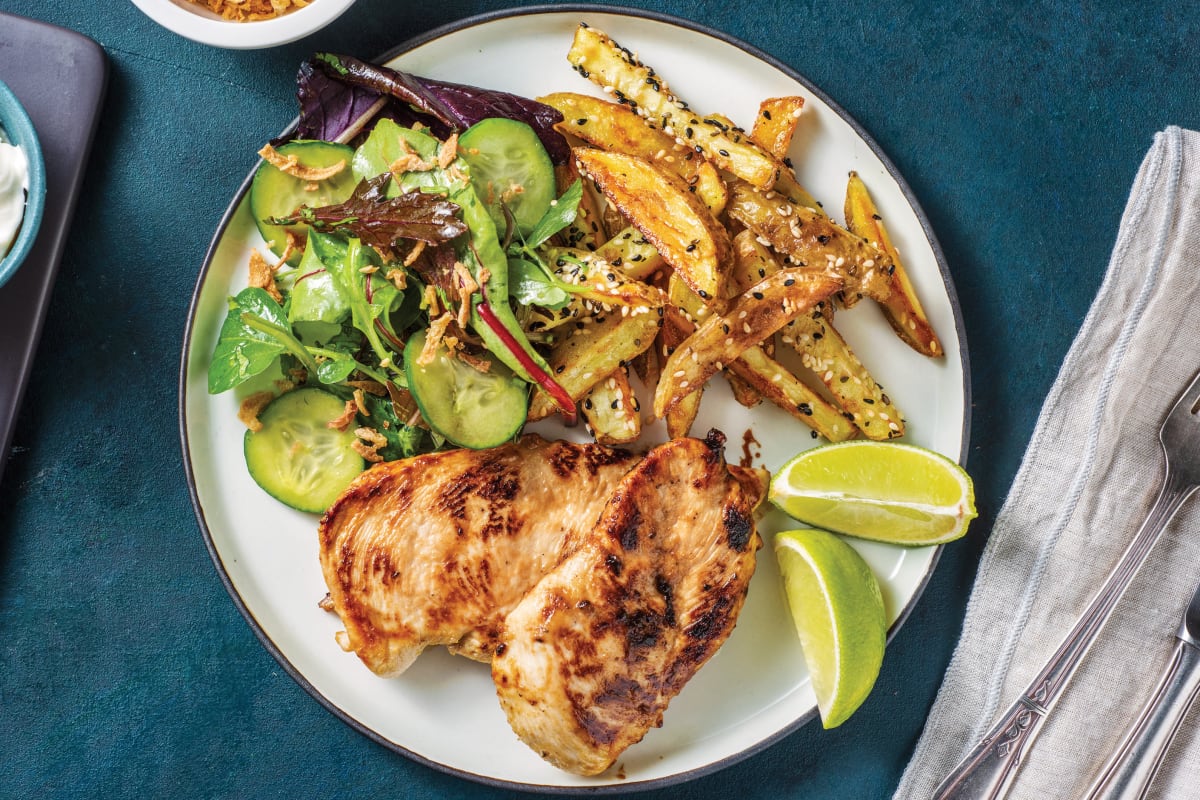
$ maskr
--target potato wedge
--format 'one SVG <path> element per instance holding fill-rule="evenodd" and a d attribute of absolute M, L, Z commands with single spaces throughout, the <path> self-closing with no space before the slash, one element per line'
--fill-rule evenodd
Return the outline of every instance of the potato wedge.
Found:
<path fill-rule="evenodd" d="M 835 224 L 822 213 L 795 203 L 777 192 L 764 192 L 743 181 L 734 181 L 727 214 L 767 241 L 775 250 L 789 258 L 794 265 L 833 269 L 844 278 L 845 285 L 841 295 L 844 304 L 849 308 L 865 295 L 882 303 L 886 303 L 891 290 L 890 277 L 891 259 L 868 241 Z"/>
<path fill-rule="evenodd" d="M 751 130 L 751 137 L 753 141 L 781 160 L 786 158 L 805 102 L 802 96 L 785 96 L 765 99 L 761 102 Z"/>
<path fill-rule="evenodd" d="M 567 60 L 579 72 L 613 95 L 620 102 L 629 106 L 652 126 L 673 137 L 685 147 L 698 148 L 716 165 L 762 189 L 770 189 L 785 168 L 780 160 L 752 142 L 748 137 L 693 111 L 675 96 L 657 73 L 639 62 L 628 50 L 618 46 L 606 34 L 581 24 L 577 29 Z"/>
<path fill-rule="evenodd" d="M 658 168 L 643 159 L 619 153 L 577 148 L 573 151 L 582 172 L 595 181 L 608 200 L 622 212 L 691 288 L 703 298 L 726 298 L 725 265 L 728 261 L 731 247 L 728 233 L 696 196 L 682 188 Z"/>
<path fill-rule="evenodd" d="M 595 250 L 594 255 L 595 259 L 622 270 L 627 276 L 639 280 L 646 280 L 665 263 L 658 251 L 640 231 L 631 226 L 617 232 L 606 242 Z"/>
<path fill-rule="evenodd" d="M 611 313 L 580 319 L 575 328 L 552 347 L 546 359 L 556 380 L 574 400 L 578 401 L 597 383 L 652 345 L 662 322 L 657 309 L 647 308 L 643 313 L 624 315 Z M 535 421 L 549 416 L 557 410 L 557 404 L 540 388 L 531 401 L 528 420 Z"/>
<path fill-rule="evenodd" d="M 675 275 L 671 275 L 668 284 L 668 303 L 682 310 L 693 325 L 703 320 L 712 313 L 712 309 L 708 306 Z M 727 364 L 724 373 L 735 398 L 738 403 L 748 408 L 758 405 L 762 399 L 761 395 L 745 382 L 732 373 Z M 769 345 L 773 346 L 773 336 L 759 345 L 765 348 Z M 672 343 L 672 349 L 683 341 L 678 339 Z M 671 326 L 667 326 L 664 331 L 668 333 Z"/>
<path fill-rule="evenodd" d="M 698 327 L 693 334 L 672 353 L 663 369 L 663 377 L 655 391 L 654 414 L 661 417 L 684 397 L 699 388 L 717 371 L 736 360 L 740 354 L 772 334 L 791 320 L 811 310 L 815 304 L 827 298 L 843 286 L 841 279 L 834 275 L 809 269 L 787 269 L 767 278 L 738 299 L 728 312 L 710 317 Z"/>
<path fill-rule="evenodd" d="M 895 331 L 910 347 L 927 356 L 936 357 L 943 355 L 944 351 L 922 307 L 911 282 L 873 201 L 865 185 L 857 173 L 852 171 L 849 176 L 845 205 L 845 216 L 847 229 L 871 242 L 890 257 L 892 269 L 890 277 L 891 292 L 881 304 L 885 316 Z"/>
<path fill-rule="evenodd" d="M 869 438 L 882 439 L 894 438 L 903 434 L 904 425 L 902 416 L 821 309 L 817 309 L 788 323 L 780 332 L 780 341 L 792 347 L 800 356 L 802 365 L 820 379 L 846 414 Z M 743 231 L 734 239 L 735 259 L 734 280 L 740 282 L 759 280 L 782 269 L 770 252 L 748 231 Z"/>
<path fill-rule="evenodd" d="M 802 365 L 813 372 L 829 390 L 849 418 L 868 438 L 882 440 L 896 438 L 904 434 L 904 419 L 837 330 L 820 313 L 801 315 L 781 332 L 780 341 L 791 346 L 800 354 Z"/>
<path fill-rule="evenodd" d="M 840 410 L 827 401 L 778 362 L 770 358 L 758 347 L 747 348 L 730 367 L 735 374 L 755 389 L 763 398 L 784 410 L 813 429 L 813 433 L 824 437 L 831 442 L 843 441 L 853 438 L 857 432 L 856 427 L 848 421 Z"/>
<path fill-rule="evenodd" d="M 688 395 L 666 412 L 665 419 L 668 435 L 671 439 L 687 437 L 697 416 L 705 387 L 701 387 Z M 665 323 L 660 335 L 663 355 L 667 360 L 675 349 L 685 341 L 694 329 L 695 325 L 686 325 Z M 672 283 L 678 282 L 672 279 Z"/>
<path fill-rule="evenodd" d="M 654 285 L 633 279 L 614 265 L 599 260 L 588 262 L 588 270 L 578 282 L 580 287 L 575 296 L 589 302 L 596 313 L 606 313 L 612 310 L 623 315 L 656 311 L 664 305 L 663 292 Z"/>
<path fill-rule="evenodd" d="M 781 174 L 772 189 L 799 205 L 824 216 L 822 205 L 797 181 L 790 161 L 787 156 L 804 101 L 803 97 L 788 96 L 767 99 L 762 101 L 750 134 L 752 141 L 781 159 L 787 168 Z"/>
<path fill-rule="evenodd" d="M 591 388 L 582 400 L 581 409 L 593 438 L 600 444 L 613 445 L 625 444 L 635 441 L 641 434 L 642 429 L 639 403 L 629 382 L 626 368 L 620 368 Z"/>
<path fill-rule="evenodd" d="M 677 143 L 674 137 L 648 125 L 642 118 L 625 106 L 583 94 L 561 92 L 542 97 L 538 99 L 563 113 L 564 121 L 556 126 L 562 133 L 572 135 L 601 149 L 639 157 L 679 176 L 716 216 L 720 214 L 727 200 L 727 190 L 716 168 L 698 153 Z"/>
<path fill-rule="evenodd" d="M 794 375 L 785 367 L 767 356 L 760 347 L 754 346 L 748 348 L 728 367 L 734 374 L 756 390 L 761 397 L 773 403 L 812 429 L 814 436 L 823 436 L 830 442 L 843 441 L 854 437 L 857 430 L 840 411 Z M 694 324 L 676 307 L 670 306 L 666 309 L 664 330 L 674 329 L 688 335 L 695 330 Z"/>

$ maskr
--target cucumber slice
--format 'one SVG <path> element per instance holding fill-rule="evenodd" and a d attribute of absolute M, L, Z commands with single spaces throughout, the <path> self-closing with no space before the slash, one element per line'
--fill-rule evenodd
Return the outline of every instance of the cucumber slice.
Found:
<path fill-rule="evenodd" d="M 404 351 L 405 370 L 409 389 L 425 419 L 432 428 L 454 444 L 473 449 L 482 449 L 499 445 L 515 437 L 525 422 L 528 408 L 528 386 L 489 353 L 482 354 L 492 365 L 486 374 L 456 358 L 449 357 L 443 347 L 439 347 L 433 362 L 422 367 L 417 361 L 425 346 L 426 332 L 422 331 L 410 336 Z"/>
<path fill-rule="evenodd" d="M 529 234 L 556 200 L 557 187 L 553 164 L 533 129 L 525 123 L 505 118 L 489 118 L 476 123 L 459 137 L 459 154 L 468 164 L 472 183 L 480 198 L 484 200 L 501 236 L 507 227 L 500 201 L 507 206 L 522 234 Z"/>
<path fill-rule="evenodd" d="M 346 404 L 335 395 L 318 388 L 303 388 L 286 393 L 272 401 L 260 415 L 261 430 L 245 432 L 244 453 L 250 475 L 268 494 L 287 505 L 304 512 L 322 513 L 364 468 L 364 459 L 353 448 L 356 437 L 352 429 L 341 431 L 329 428 L 326 423 L 342 415 Z"/>
<path fill-rule="evenodd" d="M 289 226 L 270 225 L 264 221 L 269 218 L 289 215 L 302 205 L 317 207 L 339 203 L 349 198 L 357 183 L 351 168 L 354 151 L 349 146 L 314 140 L 299 140 L 286 143 L 276 148 L 276 152 L 284 156 L 294 156 L 302 166 L 315 168 L 330 167 L 343 160 L 347 167 L 331 178 L 315 182 L 293 177 L 265 161 L 257 168 L 249 192 L 250 211 L 262 236 L 276 256 L 282 255 L 286 247 L 286 234 L 289 230 L 303 242 L 309 226 L 299 223 Z M 300 253 L 296 252 L 287 262 L 293 266 L 299 263 Z"/>

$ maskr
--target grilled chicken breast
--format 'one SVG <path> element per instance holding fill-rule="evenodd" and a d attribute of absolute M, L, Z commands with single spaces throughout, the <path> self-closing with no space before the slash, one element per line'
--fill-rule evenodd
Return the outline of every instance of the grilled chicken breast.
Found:
<path fill-rule="evenodd" d="M 598 445 L 551 442 L 529 435 L 517 442 L 482 451 L 457 450 L 378 464 L 358 477 L 324 515 L 319 526 L 320 558 L 332 605 L 346 629 L 338 638 L 343 649 L 355 652 L 371 671 L 385 677 L 399 675 L 429 645 L 449 645 L 459 653 L 485 661 L 491 658 L 503 618 L 541 577 L 558 564 L 573 538 L 590 531 L 616 486 L 638 457 L 630 453 Z"/>
<path fill-rule="evenodd" d="M 619 754 L 660 722 L 668 703 L 728 637 L 742 607 L 761 542 L 752 516 L 765 491 L 765 477 L 754 471 L 726 465 L 722 453 L 723 436 L 714 431 L 706 441 L 681 438 L 655 448 L 622 479 L 595 526 L 561 562 L 539 582 L 509 614 L 491 666 L 500 701 L 514 730 L 529 746 L 559 768 L 585 775 L 599 774 L 613 764 Z"/>

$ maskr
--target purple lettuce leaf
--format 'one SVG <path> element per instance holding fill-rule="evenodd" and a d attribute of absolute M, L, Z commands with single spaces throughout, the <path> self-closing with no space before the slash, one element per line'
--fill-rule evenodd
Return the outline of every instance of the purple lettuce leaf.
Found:
<path fill-rule="evenodd" d="M 321 53 L 302 66 L 298 76 L 298 94 L 301 105 L 301 117 L 297 136 L 333 140 L 356 121 L 383 95 L 395 99 L 385 113 L 401 120 L 414 114 L 441 135 L 463 130 L 484 119 L 500 116 L 521 121 L 531 125 L 555 164 L 566 164 L 570 157 L 569 145 L 553 126 L 562 120 L 561 113 L 545 104 L 509 93 L 424 78 L 362 61 L 349 56 Z"/>
<path fill-rule="evenodd" d="M 301 111 L 295 138 L 333 141 L 371 109 L 382 95 L 373 89 L 332 79 L 322 70 L 318 69 L 312 61 L 306 61 L 300 65 L 297 77 L 297 96 Z"/>

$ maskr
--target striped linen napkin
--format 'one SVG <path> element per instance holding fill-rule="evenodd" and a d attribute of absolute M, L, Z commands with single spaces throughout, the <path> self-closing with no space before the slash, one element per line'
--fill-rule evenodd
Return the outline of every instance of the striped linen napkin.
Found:
<path fill-rule="evenodd" d="M 1200 366 L 1200 134 L 1174 127 L 1157 134 L 1134 182 L 1105 279 L 1043 407 L 1024 459 L 984 552 L 958 644 L 921 737 L 894 798 L 925 800 L 1032 680 L 1078 618 L 1138 528 L 1157 493 L 1165 467 L 1156 435 L 1166 412 Z M 1200 578 L 1200 498 L 1193 497 L 1168 527 L 1026 755 L 1010 793 L 1011 800 L 1080 797 L 1150 694 L 1174 646 L 1173 634 Z M 1200 709 L 1192 709 L 1152 789 L 1151 798 L 1200 797 Z"/>

